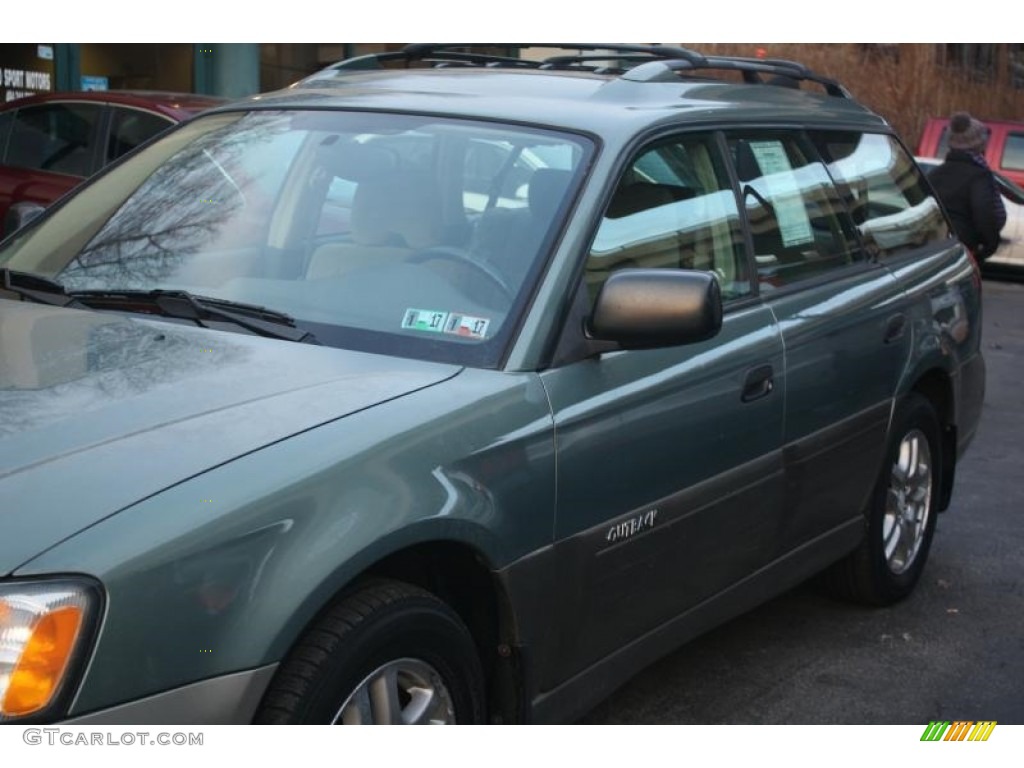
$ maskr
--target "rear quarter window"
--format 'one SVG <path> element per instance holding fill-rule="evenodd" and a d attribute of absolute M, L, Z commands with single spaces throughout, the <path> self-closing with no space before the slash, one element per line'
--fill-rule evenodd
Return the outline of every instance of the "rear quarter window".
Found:
<path fill-rule="evenodd" d="M 811 136 L 828 165 L 828 169 L 845 199 L 854 221 L 868 250 L 880 256 L 890 256 L 911 250 L 948 237 L 948 225 L 937 201 L 931 194 L 912 158 L 893 137 L 881 134 L 863 134 L 847 132 L 817 132 Z"/>

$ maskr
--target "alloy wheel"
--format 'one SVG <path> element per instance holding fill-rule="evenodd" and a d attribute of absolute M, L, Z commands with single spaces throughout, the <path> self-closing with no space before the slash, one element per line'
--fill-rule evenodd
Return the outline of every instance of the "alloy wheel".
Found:
<path fill-rule="evenodd" d="M 891 469 L 890 480 L 882 529 L 884 551 L 887 565 L 891 572 L 898 575 L 906 571 L 913 563 L 922 545 L 931 513 L 932 485 L 932 471 L 931 452 L 926 435 L 918 428 L 905 434 L 900 443 L 896 459 Z"/>
<path fill-rule="evenodd" d="M 333 719 L 332 724 L 455 724 L 456 718 L 451 695 L 437 671 L 430 665 L 420 660 L 405 658 L 384 664 L 365 678 L 342 705 Z"/>

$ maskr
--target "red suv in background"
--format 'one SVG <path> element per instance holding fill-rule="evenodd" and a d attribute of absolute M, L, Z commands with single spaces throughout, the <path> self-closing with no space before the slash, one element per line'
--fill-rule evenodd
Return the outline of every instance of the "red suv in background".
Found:
<path fill-rule="evenodd" d="M 1019 185 L 1024 185 L 1024 122 L 998 121 L 984 121 L 991 133 L 986 152 L 986 160 L 992 169 L 1002 174 Z M 916 154 L 923 157 L 944 158 L 948 149 L 948 118 L 933 118 L 928 120 L 920 140 Z"/>
<path fill-rule="evenodd" d="M 224 102 L 221 98 L 191 94 L 127 91 L 96 91 L 40 94 L 12 101 L 0 107 L 0 238 L 18 227 L 99 169 L 171 126 L 201 111 Z"/>

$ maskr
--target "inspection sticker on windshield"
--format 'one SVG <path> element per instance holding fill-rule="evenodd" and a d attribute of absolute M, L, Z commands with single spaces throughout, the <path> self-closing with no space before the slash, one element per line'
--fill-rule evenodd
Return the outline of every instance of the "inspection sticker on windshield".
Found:
<path fill-rule="evenodd" d="M 447 312 L 410 308 L 405 311 L 401 326 L 404 329 L 437 333 L 444 333 L 472 339 L 484 339 L 490 324 L 490 319 L 453 312 Z"/>
<path fill-rule="evenodd" d="M 440 333 L 445 331 L 449 317 L 449 313 L 429 310 L 411 309 L 405 311 L 401 327 L 405 329 Z"/>
<path fill-rule="evenodd" d="M 490 321 L 489 319 L 454 313 L 450 313 L 444 328 L 444 332 L 468 338 L 481 339 L 485 338 Z"/>

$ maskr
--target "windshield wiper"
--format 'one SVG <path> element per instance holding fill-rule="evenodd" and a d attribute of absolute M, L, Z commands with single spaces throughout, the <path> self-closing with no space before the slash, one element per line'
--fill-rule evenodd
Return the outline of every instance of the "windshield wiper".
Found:
<path fill-rule="evenodd" d="M 313 334 L 296 327 L 294 319 L 290 315 L 260 306 L 201 296 L 178 290 L 92 290 L 68 291 L 59 282 L 34 274 L 0 267 L 0 292 L 8 292 L 30 301 L 60 307 L 137 311 L 192 321 L 201 326 L 208 327 L 208 321 L 228 322 L 263 336 L 307 343 L 318 343 Z"/>
<path fill-rule="evenodd" d="M 68 292 L 68 296 L 92 309 L 106 309 L 154 314 L 172 318 L 190 320 L 203 327 L 210 327 L 209 322 L 229 322 L 262 336 L 306 343 L 319 344 L 313 334 L 296 327 L 294 319 L 290 315 L 263 307 L 197 295 L 181 290 L 158 290 L 149 291 L 135 290 L 84 290 Z"/>
<path fill-rule="evenodd" d="M 0 267 L 0 292 L 9 292 L 28 300 L 53 306 L 82 308 L 82 306 L 59 282 L 34 274 Z"/>

